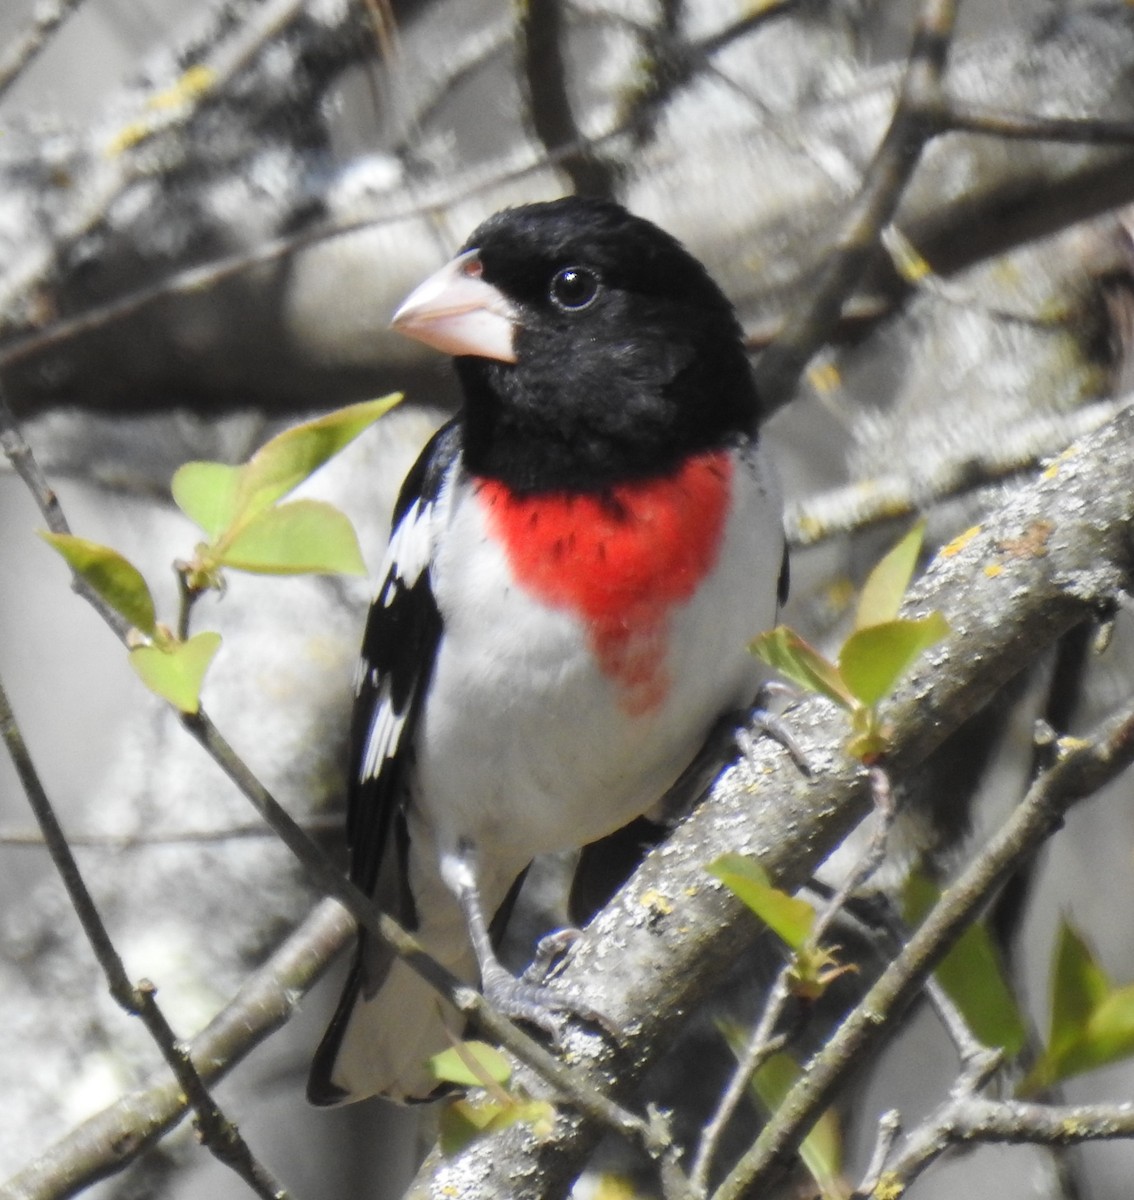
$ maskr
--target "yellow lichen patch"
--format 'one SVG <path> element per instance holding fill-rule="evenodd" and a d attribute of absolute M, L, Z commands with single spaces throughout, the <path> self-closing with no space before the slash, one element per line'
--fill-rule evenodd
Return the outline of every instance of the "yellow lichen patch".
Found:
<path fill-rule="evenodd" d="M 670 915 L 674 910 L 674 906 L 668 898 L 655 889 L 648 889 L 639 898 L 640 903 L 656 915 Z"/>
<path fill-rule="evenodd" d="M 806 544 L 820 539 L 824 534 L 826 527 L 822 521 L 811 516 L 803 515 L 798 522 L 799 535 Z"/>
<path fill-rule="evenodd" d="M 981 525 L 974 525 L 945 545 L 940 551 L 940 557 L 949 558 L 956 556 L 981 532 Z"/>
<path fill-rule="evenodd" d="M 871 1194 L 871 1200 L 900 1200 L 906 1190 L 905 1185 L 890 1173 L 886 1173 L 879 1180 Z"/>
<path fill-rule="evenodd" d="M 829 394 L 839 388 L 842 382 L 839 370 L 833 363 L 828 362 L 815 365 L 808 370 L 807 377 L 812 387 L 821 394 Z"/>
<path fill-rule="evenodd" d="M 995 578 L 1001 574 L 1004 569 L 1002 565 L 993 563 L 985 566 L 984 571 L 985 575 L 990 578 Z"/>
<path fill-rule="evenodd" d="M 211 68 L 202 65 L 198 65 L 187 69 L 172 86 L 154 95 L 148 102 L 148 107 L 152 109 L 167 109 L 174 108 L 197 98 L 209 90 L 215 84 L 216 74 Z"/>
<path fill-rule="evenodd" d="M 107 145 L 106 154 L 111 157 L 115 156 L 136 145 L 149 136 L 151 127 L 145 120 L 139 120 L 130 123 L 121 129 Z"/>
<path fill-rule="evenodd" d="M 899 275 L 907 282 L 915 284 L 921 282 L 935 274 L 931 265 L 921 254 L 912 242 L 901 233 L 895 226 L 890 226 L 884 237 L 884 244 Z"/>
<path fill-rule="evenodd" d="M 217 76 L 211 68 L 199 65 L 186 70 L 172 86 L 157 93 L 147 101 L 146 107 L 153 111 L 171 110 L 179 108 L 194 101 L 214 86 Z M 127 123 L 109 142 L 106 152 L 109 156 L 115 156 L 145 140 L 154 131 L 154 124 L 144 118 Z"/>
<path fill-rule="evenodd" d="M 1067 448 L 1052 460 L 1043 472 L 1041 478 L 1046 479 L 1051 479 L 1058 475 L 1061 465 L 1073 458 L 1078 454 L 1078 445 L 1072 445 Z"/>

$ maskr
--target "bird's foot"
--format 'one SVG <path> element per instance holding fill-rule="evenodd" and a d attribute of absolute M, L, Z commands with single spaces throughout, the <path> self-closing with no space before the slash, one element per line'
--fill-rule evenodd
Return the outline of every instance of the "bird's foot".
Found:
<path fill-rule="evenodd" d="M 554 989 L 533 979 L 546 978 L 547 964 L 568 948 L 567 943 L 578 939 L 579 931 L 559 931 L 564 935 L 575 934 L 557 945 L 559 933 L 541 940 L 536 959 L 520 979 L 515 978 L 500 965 L 482 975 L 482 988 L 485 998 L 498 1011 L 512 1020 L 519 1020 L 535 1026 L 549 1035 L 557 1048 L 561 1045 L 568 1018 L 573 1017 L 597 1025 L 613 1037 L 618 1037 L 617 1027 L 603 1014 L 572 991 Z M 542 974 L 534 971 L 550 937 L 551 943 L 546 951 L 546 960 L 542 965 Z"/>
<path fill-rule="evenodd" d="M 737 729 L 735 735 L 737 746 L 747 759 L 752 759 L 756 740 L 753 730 L 770 737 L 785 749 L 803 775 L 808 778 L 812 777 L 813 771 L 802 749 L 796 740 L 787 722 L 767 706 L 774 695 L 795 695 L 793 689 L 773 680 L 762 687 L 755 701 L 746 714 L 746 723 Z"/>

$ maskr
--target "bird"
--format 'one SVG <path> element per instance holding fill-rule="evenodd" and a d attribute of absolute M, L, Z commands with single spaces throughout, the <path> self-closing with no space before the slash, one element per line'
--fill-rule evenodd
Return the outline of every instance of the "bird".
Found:
<path fill-rule="evenodd" d="M 787 583 L 780 489 L 760 428 L 762 413 L 735 310 L 701 262 L 661 228 L 610 200 L 570 196 L 506 209 L 482 222 L 453 259 L 414 290 L 393 316 L 392 329 L 453 357 L 462 406 L 428 443 L 402 485 L 379 587 L 363 635 L 351 732 L 347 833 L 351 879 L 414 934 L 427 952 L 506 1013 L 547 1027 L 550 1010 L 581 1006 L 550 987 L 513 978 L 496 957 L 493 937 L 525 870 L 537 855 L 591 844 L 652 810 L 694 760 L 721 716 L 752 704 L 763 677 L 747 643 L 774 623 Z M 338 1105 L 378 1095 L 405 1102 L 431 1098 L 438 1086 L 425 1061 L 464 1034 L 464 1020 L 380 940 L 362 930 L 342 998 L 312 1062 L 307 1098 L 316 1105 Z"/>

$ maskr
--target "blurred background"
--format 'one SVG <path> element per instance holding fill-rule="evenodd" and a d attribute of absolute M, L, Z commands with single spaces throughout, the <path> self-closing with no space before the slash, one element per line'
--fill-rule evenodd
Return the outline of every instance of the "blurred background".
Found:
<path fill-rule="evenodd" d="M 503 0 L 55 0 L 9 0 L 0 11 L 0 380 L 77 533 L 116 546 L 142 568 L 168 621 L 176 611 L 173 559 L 190 554 L 197 535 L 168 499 L 172 470 L 191 458 L 238 461 L 289 420 L 396 389 L 408 399 L 309 485 L 351 515 L 372 573 L 379 566 L 392 496 L 418 448 L 455 400 L 448 365 L 386 331 L 395 304 L 496 208 L 579 190 L 610 195 L 679 236 L 710 268 L 737 305 L 756 357 L 810 287 L 891 115 L 918 5 L 906 0 L 544 0 L 520 6 Z M 854 585 L 914 511 L 925 510 L 937 541 L 960 532 L 1038 462 L 1110 415 L 1126 387 L 1132 289 L 1127 205 L 1134 197 L 1134 154 L 1122 147 L 953 135 L 934 141 L 903 198 L 896 225 L 934 271 L 917 283 L 881 252 L 793 400 L 770 420 L 796 546 L 788 621 L 817 640 L 836 636 Z M 132 674 L 118 643 L 69 589 L 66 569 L 34 534 L 42 523 L 23 484 L 0 472 L 0 676 L 130 972 L 153 979 L 180 1036 L 192 1036 L 315 901 L 284 848 L 255 832 L 247 805 Z M 9 1176 L 155 1068 L 147 1038 L 110 1003 L 5 758 L 0 776 L 0 1179 Z M 205 695 L 213 718 L 266 784 L 336 850 L 350 677 L 371 582 L 321 578 L 278 581 L 233 576 L 226 595 L 200 604 L 197 619 L 226 638 Z M 312 1111 L 301 1098 L 308 1058 L 338 988 L 324 980 L 286 1029 L 259 1049 L 217 1092 L 252 1144 L 298 1197 L 400 1196 L 418 1153 L 420 1115 L 371 1102 L 345 1111 Z M 983 0 L 963 5 L 947 81 L 956 97 L 1014 112 L 1124 121 L 1134 116 L 1134 11 L 1126 4 Z M 979 838 L 1019 797 L 1033 769 L 1032 730 L 1038 715 L 1064 730 L 1086 727 L 1129 693 L 1131 633 L 1121 621 L 1103 659 L 1080 637 L 1052 662 L 1021 663 L 1022 681 L 907 786 L 927 818 L 919 846 L 951 846 L 972 821 Z M 1081 810 L 996 915 L 1029 1011 L 1041 1026 L 1056 924 L 1072 917 L 1116 980 L 1134 979 L 1131 787 L 1125 782 Z M 1075 1151 L 1061 1174 L 1041 1150 L 985 1148 L 938 1167 L 916 1185 L 916 1196 L 1128 1197 L 1134 1149 L 1118 1141 Z M 880 1111 L 900 1106 L 908 1127 L 940 1100 L 955 1073 L 952 1049 L 931 1019 L 918 1012 L 846 1105 L 848 1176 L 862 1172 Z M 246 1190 L 181 1131 L 97 1190 L 101 1196 L 226 1197 Z M 728 1059 L 707 1023 L 656 1082 L 660 1094 L 718 1090 Z M 1123 1098 L 1134 1090 L 1131 1071 L 1115 1066 L 1067 1085 L 1068 1099 Z M 638 1170 L 610 1150 L 610 1170 Z"/>

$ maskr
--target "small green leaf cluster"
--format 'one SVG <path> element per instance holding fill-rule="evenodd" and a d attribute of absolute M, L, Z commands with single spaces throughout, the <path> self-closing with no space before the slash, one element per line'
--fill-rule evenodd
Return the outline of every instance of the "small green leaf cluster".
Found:
<path fill-rule="evenodd" d="M 220 646 L 221 635 L 209 630 L 188 636 L 188 604 L 205 589 L 224 590 L 224 568 L 271 575 L 314 573 L 365 574 L 365 567 L 350 519 L 329 503 L 307 499 L 279 502 L 399 401 L 397 394 L 350 406 L 289 429 L 270 440 L 246 463 L 236 467 L 214 462 L 190 462 L 176 472 L 171 487 L 178 506 L 203 530 L 209 540 L 197 544 L 192 561 L 178 564 L 187 604 L 177 631 L 158 621 L 153 596 L 140 571 L 114 548 L 68 534 L 42 532 L 41 536 L 64 558 L 74 573 L 130 625 L 130 664 L 147 687 L 186 714 L 197 713 L 205 675 Z"/>
<path fill-rule="evenodd" d="M 1020 1087 L 1020 1094 L 1030 1095 L 1073 1076 L 1129 1058 L 1134 1052 L 1134 984 L 1117 985 L 1108 977 L 1087 941 L 1069 922 L 1063 921 L 1054 956 L 1051 979 L 1051 1016 L 1045 1048 Z"/>
<path fill-rule="evenodd" d="M 752 856 L 725 854 L 713 861 L 706 869 L 723 883 L 793 951 L 790 978 L 791 992 L 801 999 L 817 1000 L 837 977 L 857 969 L 853 964 L 840 964 L 836 956 L 838 948 L 819 945 L 814 936 L 816 913 L 812 905 L 775 887 L 761 864 Z"/>
<path fill-rule="evenodd" d="M 899 609 L 913 573 L 924 537 L 924 521 L 914 526 L 876 566 L 865 583 L 856 611 L 853 630 L 833 663 L 794 631 L 782 625 L 760 635 L 751 645 L 752 651 L 792 682 L 809 691 L 818 692 L 849 712 L 853 726 L 847 752 L 866 763 L 876 761 L 887 749 L 888 733 L 878 708 L 921 654 L 946 636 L 950 627 L 939 611 L 920 618 L 899 618 Z"/>
<path fill-rule="evenodd" d="M 527 1123 L 539 1137 L 549 1133 L 555 1118 L 555 1107 L 546 1100 L 534 1099 L 518 1087 L 508 1090 L 512 1072 L 508 1061 L 499 1049 L 482 1041 L 457 1042 L 448 1049 L 430 1058 L 428 1064 L 438 1082 L 481 1090 L 447 1102 L 441 1110 L 439 1126 L 439 1146 L 446 1156 L 458 1153 L 479 1138 L 499 1131 L 519 1122 Z"/>
<path fill-rule="evenodd" d="M 176 505 L 205 532 L 209 540 L 199 543 L 187 568 L 187 584 L 193 590 L 220 589 L 223 568 L 263 574 L 365 574 L 365 567 L 353 528 L 345 514 L 326 502 L 308 499 L 279 502 L 399 401 L 399 394 L 356 404 L 287 430 L 267 442 L 249 461 L 237 467 L 215 462 L 185 463 L 173 476 L 171 487 Z"/>

